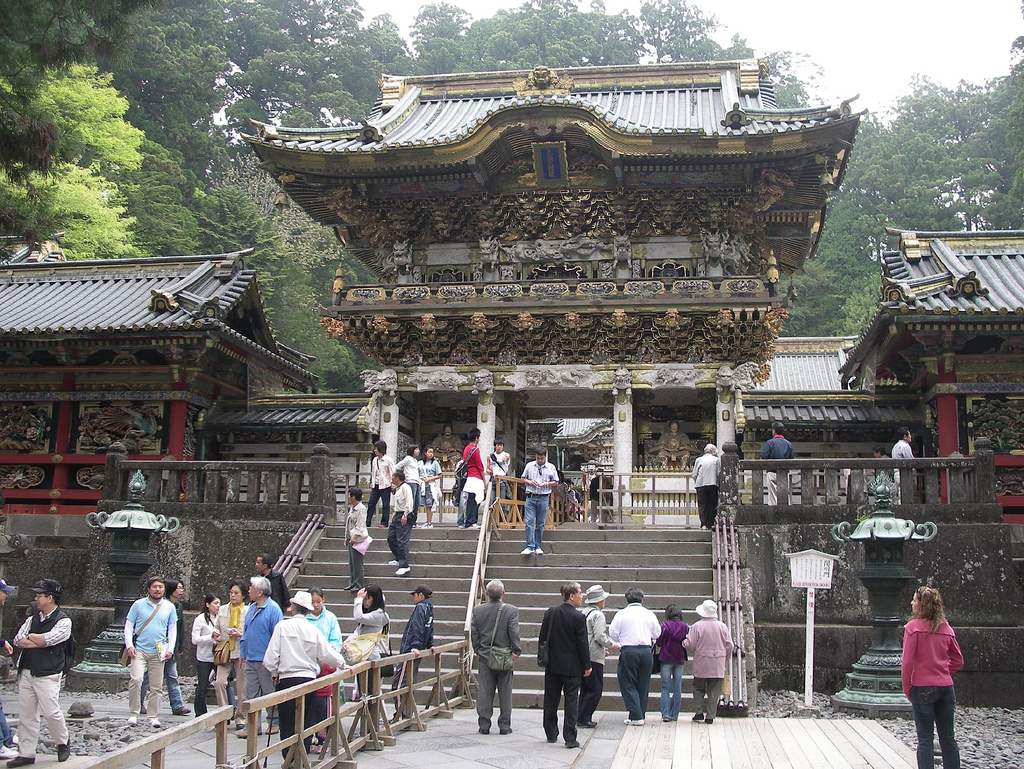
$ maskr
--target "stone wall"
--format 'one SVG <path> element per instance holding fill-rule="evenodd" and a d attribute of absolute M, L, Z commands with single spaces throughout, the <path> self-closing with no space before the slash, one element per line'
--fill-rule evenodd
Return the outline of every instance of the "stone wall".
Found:
<path fill-rule="evenodd" d="M 742 567 L 750 576 L 755 607 L 757 672 L 762 687 L 803 690 L 805 590 L 791 588 L 786 553 L 814 548 L 841 556 L 836 566 L 832 590 L 817 590 L 815 653 L 815 690 L 833 694 L 844 686 L 844 675 L 871 643 L 868 595 L 855 573 L 864 565 L 863 546 L 833 541 L 829 529 L 838 518 L 828 523 L 789 522 L 738 525 Z M 1000 523 L 971 523 L 963 510 L 934 508 L 928 517 L 939 525 L 937 539 L 927 543 L 908 543 L 905 550 L 906 566 L 917 574 L 920 580 L 905 587 L 905 607 L 909 618 L 911 597 L 918 584 L 930 584 L 942 590 L 949 621 L 958 634 L 967 664 L 957 678 L 958 698 L 967 705 L 1013 707 L 1024 706 L 1024 674 L 1018 662 L 1024 658 L 1024 616 L 1012 556 L 1010 527 Z"/>
<path fill-rule="evenodd" d="M 268 508 L 251 507 L 240 518 L 237 505 L 228 513 L 218 505 L 150 505 L 154 512 L 179 516 L 183 527 L 174 535 L 156 535 L 151 538 L 149 552 L 156 562 L 146 576 L 156 574 L 182 580 L 185 585 L 186 632 L 190 631 L 192 618 L 201 610 L 205 592 L 214 592 L 226 601 L 228 582 L 233 579 L 245 579 L 255 574 L 255 557 L 263 551 L 277 557 L 284 550 L 308 512 L 308 508 L 277 508 L 277 519 L 266 518 Z M 75 636 L 81 653 L 96 634 L 112 619 L 115 579 L 104 559 L 109 552 L 111 535 L 79 527 L 77 534 L 34 536 L 28 557 L 7 561 L 4 578 L 20 589 L 3 609 L 0 635 L 9 638 L 13 636 L 33 595 L 28 588 L 44 577 L 58 579 L 64 590 L 63 603 L 73 620 Z M 182 665 L 184 675 L 193 670 L 190 643 Z M 11 522 L 11 529 L 24 530 L 23 522 Z M 138 596 L 144 595 L 145 576 L 139 583 Z"/>

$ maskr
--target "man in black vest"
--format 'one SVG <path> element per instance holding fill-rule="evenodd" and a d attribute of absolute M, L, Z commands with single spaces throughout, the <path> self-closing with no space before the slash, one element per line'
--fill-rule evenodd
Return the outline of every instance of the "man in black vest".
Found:
<path fill-rule="evenodd" d="M 290 613 L 291 594 L 283 575 L 277 571 L 273 570 L 274 560 L 268 553 L 261 553 L 256 560 L 256 569 L 259 575 L 269 579 L 271 586 L 271 598 L 279 605 L 283 612 Z"/>
<path fill-rule="evenodd" d="M 548 743 L 555 743 L 558 738 L 558 705 L 564 690 L 565 702 L 564 724 L 562 732 L 566 747 L 571 749 L 580 747 L 577 736 L 578 703 L 582 678 L 591 674 L 590 654 L 585 617 L 577 610 L 582 604 L 582 591 L 579 583 L 571 582 L 560 587 L 563 603 L 548 609 L 543 617 L 538 644 L 546 644 L 548 653 L 544 679 L 543 724 Z"/>
<path fill-rule="evenodd" d="M 14 645 L 22 649 L 19 665 L 19 707 L 21 718 L 19 729 L 20 742 L 19 755 L 6 764 L 12 769 L 35 763 L 41 717 L 46 719 L 50 735 L 56 744 L 58 761 L 63 762 L 70 758 L 69 733 L 58 699 L 61 678 L 65 665 L 65 644 L 71 636 L 72 621 L 58 606 L 63 589 L 57 580 L 43 579 L 33 589 L 38 610 L 26 620 L 14 638 Z"/>

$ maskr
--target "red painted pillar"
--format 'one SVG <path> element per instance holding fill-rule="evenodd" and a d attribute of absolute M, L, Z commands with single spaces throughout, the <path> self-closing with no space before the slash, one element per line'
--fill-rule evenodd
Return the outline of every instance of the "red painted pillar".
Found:
<path fill-rule="evenodd" d="M 70 444 L 73 405 L 71 401 L 65 400 L 56 404 L 56 428 L 54 462 L 54 471 L 51 492 L 51 498 L 54 504 L 59 503 L 61 492 L 69 488 L 69 472 L 73 469 L 64 463 L 64 459 L 75 450 Z M 73 373 L 66 373 L 62 380 L 62 392 L 74 392 L 76 388 L 75 377 Z"/>
<path fill-rule="evenodd" d="M 936 396 L 936 405 L 938 426 L 938 456 L 945 457 L 960 450 L 959 441 L 959 423 L 957 397 L 955 393 L 941 393 Z M 937 376 L 937 384 L 952 384 L 956 382 L 955 372 L 946 371 Z"/>

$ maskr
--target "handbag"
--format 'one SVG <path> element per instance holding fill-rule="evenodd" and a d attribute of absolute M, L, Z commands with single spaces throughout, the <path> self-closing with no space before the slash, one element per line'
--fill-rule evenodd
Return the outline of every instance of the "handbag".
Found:
<path fill-rule="evenodd" d="M 652 646 L 653 659 L 652 670 L 652 674 L 656 673 L 660 673 L 661 669 L 660 652 L 660 648 L 656 644 Z"/>
<path fill-rule="evenodd" d="M 540 641 L 538 645 L 537 661 L 539 666 L 543 668 L 547 666 L 549 662 L 549 658 L 548 641 Z"/>
<path fill-rule="evenodd" d="M 366 538 L 357 543 L 353 543 L 352 548 L 364 556 L 373 540 L 371 536 L 367 536 Z"/>
<path fill-rule="evenodd" d="M 343 643 L 341 651 L 343 657 L 349 666 L 354 666 L 369 659 L 378 642 L 381 637 L 382 633 L 375 633 L 356 636 L 352 636 Z"/>
<path fill-rule="evenodd" d="M 216 642 L 213 655 L 213 660 L 216 665 L 226 665 L 230 664 L 231 659 L 230 655 L 231 651 L 230 644 L 230 639 L 220 641 Z"/>
<path fill-rule="evenodd" d="M 140 634 L 154 617 L 161 607 L 163 601 L 154 608 L 151 614 L 139 629 L 133 634 L 132 641 L 133 648 Z M 130 666 L 131 660 L 128 647 L 123 647 L 119 657 L 120 664 L 123 666 Z"/>
<path fill-rule="evenodd" d="M 511 647 L 503 646 L 504 647 L 495 646 L 494 641 L 500 618 L 505 605 L 502 602 L 499 607 L 492 630 L 491 642 L 487 663 L 488 667 L 494 671 L 509 671 L 513 669 L 514 665 L 513 653 Z"/>

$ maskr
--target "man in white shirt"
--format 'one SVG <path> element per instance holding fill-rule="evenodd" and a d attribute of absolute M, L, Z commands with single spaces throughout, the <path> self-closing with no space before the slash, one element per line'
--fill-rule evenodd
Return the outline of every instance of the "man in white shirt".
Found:
<path fill-rule="evenodd" d="M 347 666 L 339 650 L 335 650 L 315 624 L 308 621 L 306 615 L 313 610 L 312 595 L 307 591 L 297 591 L 291 599 L 292 616 L 276 625 L 264 656 L 263 665 L 275 681 L 275 690 L 279 691 L 307 683 L 318 677 L 321 663 L 339 668 Z M 278 707 L 281 739 L 284 740 L 295 734 L 296 701 L 292 699 L 281 703 Z M 305 695 L 305 712 L 304 729 L 315 723 L 315 689 Z M 304 740 L 306 753 L 310 751 L 312 734 Z"/>
<path fill-rule="evenodd" d="M 396 469 L 392 477 L 392 514 L 387 537 L 387 543 L 394 556 L 388 565 L 398 565 L 396 576 L 404 576 L 410 573 L 410 568 L 408 560 L 411 532 L 415 524 L 414 494 L 409 483 L 406 483 L 404 471 Z"/>
<path fill-rule="evenodd" d="M 914 459 L 913 449 L 911 445 L 912 437 L 912 432 L 908 427 L 902 426 L 897 431 L 898 441 L 894 444 L 891 454 L 892 459 Z M 900 503 L 900 470 L 896 468 L 893 472 L 893 479 L 894 483 L 892 497 L 892 501 L 895 505 Z"/>
<path fill-rule="evenodd" d="M 521 555 L 543 555 L 542 542 L 552 491 L 559 482 L 558 474 L 555 466 L 547 461 L 547 452 L 545 447 L 539 445 L 535 450 L 536 459 L 526 465 L 522 477 L 526 482 L 526 500 L 524 510 L 526 545 Z"/>
<path fill-rule="evenodd" d="M 617 612 L 608 629 L 608 636 L 621 647 L 617 670 L 617 677 L 621 694 L 628 711 L 626 725 L 642 725 L 646 715 L 653 661 L 652 646 L 661 635 L 661 626 L 654 613 L 643 607 L 644 592 L 636 587 L 631 587 L 624 592 L 628 607 Z"/>

